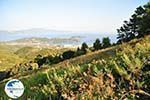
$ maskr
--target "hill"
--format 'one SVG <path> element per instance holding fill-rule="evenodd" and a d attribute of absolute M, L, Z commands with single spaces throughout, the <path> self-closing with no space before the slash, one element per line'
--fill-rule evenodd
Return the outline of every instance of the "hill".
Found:
<path fill-rule="evenodd" d="M 58 48 L 59 46 L 64 47 L 64 46 L 69 44 L 74 45 L 75 45 L 80 42 L 81 38 L 80 36 L 71 36 L 73 37 L 65 38 L 40 38 L 36 37 L 24 38 L 13 40 L 5 42 L 1 42 L 4 44 L 9 45 L 20 45 L 29 46 L 44 47 L 46 48 L 50 46 L 52 47 L 56 46 L 55 47 L 57 46 Z"/>
<path fill-rule="evenodd" d="M 53 47 L 43 48 L 31 47 L 25 46 L 27 47 L 24 47 L 16 51 L 15 54 L 27 60 L 27 61 L 31 61 L 35 59 L 34 58 L 38 55 L 40 55 L 45 56 L 50 55 L 54 56 L 63 52 L 64 51 L 69 50 L 66 48 L 59 48 Z"/>
<path fill-rule="evenodd" d="M 11 67 L 12 69 L 15 65 L 27 62 L 33 61 L 36 56 L 39 55 L 45 56 L 47 55 L 51 55 L 53 56 L 61 53 L 69 49 L 67 48 L 61 48 L 51 47 L 45 48 L 41 48 L 26 46 L 14 45 L 10 45 L 0 44 L 0 71 L 8 71 Z"/>
<path fill-rule="evenodd" d="M 148 99 L 150 96 L 149 83 L 150 82 L 149 75 L 150 77 L 149 70 L 149 63 L 150 57 L 149 53 L 150 49 L 150 37 L 148 36 L 144 38 L 132 40 L 131 42 L 126 43 L 91 53 L 58 63 L 59 64 L 49 66 L 49 65 L 45 68 L 20 74 L 11 78 L 19 78 L 23 83 L 26 87 L 24 95 L 19 99 L 28 99 L 26 98 L 35 99 L 61 99 L 59 98 L 68 99 L 94 99 L 98 98 L 109 99 L 107 98 L 116 99 L 122 99 L 126 98 L 131 99 Z M 0 90 L 0 95 L 2 99 L 7 98 L 4 92 Z M 4 80 L 0 86 L 1 90 L 7 80 Z"/>
<path fill-rule="evenodd" d="M 10 40 L 10 44 L 12 42 L 21 43 L 19 42 L 24 43 L 28 43 L 26 42 L 31 43 L 38 43 L 36 42 L 43 43 L 48 43 L 49 41 L 49 39 L 47 38 L 41 38 L 33 37 L 31 38 L 27 38 L 19 39 L 11 41 Z"/>
<path fill-rule="evenodd" d="M 0 71 L 4 71 L 10 68 L 16 64 L 17 63 L 19 63 L 23 61 L 23 59 L 18 56 L 19 55 L 17 55 L 13 53 L 22 47 L 20 46 L 12 46 L 4 45 L 0 45 Z"/>

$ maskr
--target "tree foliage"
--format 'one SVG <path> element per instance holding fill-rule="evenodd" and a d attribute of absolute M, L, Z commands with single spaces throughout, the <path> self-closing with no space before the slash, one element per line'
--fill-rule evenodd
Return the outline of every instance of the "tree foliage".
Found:
<path fill-rule="evenodd" d="M 98 50 L 102 48 L 102 45 L 99 39 L 95 39 L 97 40 L 93 43 L 93 46 L 94 50 Z"/>
<path fill-rule="evenodd" d="M 88 45 L 84 42 L 83 44 L 82 42 L 81 50 L 86 51 L 86 50 L 88 47 Z"/>
<path fill-rule="evenodd" d="M 69 59 L 74 57 L 75 52 L 70 50 L 65 52 L 62 54 L 63 59 Z"/>
<path fill-rule="evenodd" d="M 117 40 L 118 38 L 118 43 L 125 42 L 127 42 L 135 38 L 140 38 L 144 36 L 149 34 L 150 32 L 150 3 L 149 1 L 146 5 L 142 6 L 140 6 L 137 8 L 136 9 L 134 13 L 129 20 L 130 21 L 124 21 L 124 23 L 118 30 L 117 28 L 118 35 Z"/>
<path fill-rule="evenodd" d="M 111 46 L 110 40 L 109 37 L 104 37 L 102 40 L 102 44 L 103 48 L 107 48 L 107 47 Z"/>

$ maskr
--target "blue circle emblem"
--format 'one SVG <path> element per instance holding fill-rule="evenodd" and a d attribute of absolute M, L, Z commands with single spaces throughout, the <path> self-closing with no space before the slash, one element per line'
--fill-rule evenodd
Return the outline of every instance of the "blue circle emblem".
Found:
<path fill-rule="evenodd" d="M 24 91 L 24 86 L 21 81 L 20 81 L 17 79 L 11 79 L 13 80 L 8 81 L 5 86 L 5 91 L 7 95 L 11 98 L 16 99 L 23 95 Z"/>

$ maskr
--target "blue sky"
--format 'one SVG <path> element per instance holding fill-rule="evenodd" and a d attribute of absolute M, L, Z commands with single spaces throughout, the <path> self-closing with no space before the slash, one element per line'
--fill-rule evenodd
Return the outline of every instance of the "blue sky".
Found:
<path fill-rule="evenodd" d="M 96 32 L 103 32 L 112 33 L 116 32 L 116 29 L 121 26 L 124 20 L 128 20 L 131 15 L 137 7 L 144 4 L 150 0 L 0 0 L 0 30 L 7 30 L 9 31 L 14 30 L 18 30 L 34 28 L 41 28 L 59 30 L 79 31 Z"/>

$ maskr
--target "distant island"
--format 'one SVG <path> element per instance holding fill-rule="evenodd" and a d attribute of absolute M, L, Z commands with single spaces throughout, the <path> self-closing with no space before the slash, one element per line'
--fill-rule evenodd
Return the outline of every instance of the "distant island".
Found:
<path fill-rule="evenodd" d="M 75 45 L 79 43 L 80 43 L 82 37 L 78 36 L 79 37 L 74 36 L 73 37 L 65 38 L 40 38 L 36 37 L 26 38 L 19 39 L 3 42 L 1 42 L 1 44 L 12 45 L 17 45 L 32 46 L 38 46 L 42 47 L 55 46 L 60 46 L 62 47 L 69 46 L 70 43 L 70 46 Z"/>
<path fill-rule="evenodd" d="M 0 33 L 0 41 L 1 45 L 3 43 L 10 45 L 17 45 L 34 46 L 39 46 L 43 47 L 48 46 L 55 46 L 68 47 L 72 46 L 76 47 L 80 45 L 81 43 L 85 42 L 90 45 L 94 42 L 96 38 L 100 38 L 101 40 L 104 36 L 106 37 L 110 37 L 111 41 L 111 43 L 113 43 L 117 41 L 116 36 L 118 34 L 108 34 L 97 32 L 75 32 L 71 31 L 55 30 L 46 29 L 38 28 L 34 28 L 32 29 L 23 30 L 13 31 L 7 31 L 1 30 Z"/>

